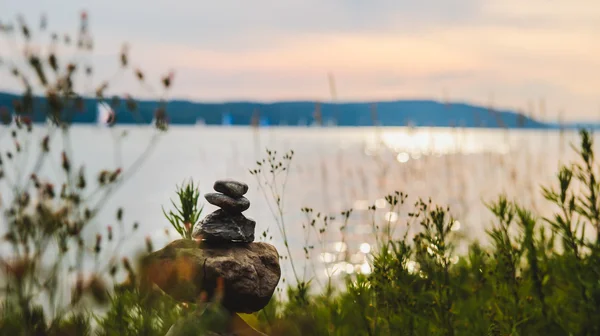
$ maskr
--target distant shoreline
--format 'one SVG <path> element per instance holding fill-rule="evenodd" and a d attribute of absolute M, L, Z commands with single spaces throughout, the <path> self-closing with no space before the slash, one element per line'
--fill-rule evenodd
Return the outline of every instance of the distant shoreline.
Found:
<path fill-rule="evenodd" d="M 600 124 L 576 122 L 560 124 L 540 121 L 516 112 L 504 110 L 492 110 L 485 107 L 461 103 L 443 103 L 431 100 L 405 100 L 370 102 L 324 103 L 306 101 L 276 102 L 268 103 L 242 102 L 205 103 L 177 100 L 167 101 L 167 111 L 170 125 L 245 126 L 272 127 L 367 127 L 419 127 L 489 129 L 577 129 L 582 127 L 590 129 L 600 129 Z M 135 112 L 129 111 L 122 100 L 120 104 L 111 106 L 116 116 L 117 124 L 129 125 L 134 124 L 151 124 L 158 101 L 138 100 Z M 98 124 L 99 100 L 92 98 L 85 98 L 81 111 L 71 111 L 74 115 L 72 122 L 76 124 Z M 46 123 L 46 117 L 39 106 L 45 106 L 45 97 L 34 97 L 34 112 L 31 117 L 34 123 Z M 0 92 L 0 108 L 7 108 L 12 112 L 13 101 L 21 97 L 18 95 Z"/>

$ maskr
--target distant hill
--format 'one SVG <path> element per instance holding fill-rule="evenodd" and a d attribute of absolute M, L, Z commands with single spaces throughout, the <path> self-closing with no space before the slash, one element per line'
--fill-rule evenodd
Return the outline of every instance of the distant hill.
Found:
<path fill-rule="evenodd" d="M 262 125 L 275 125 L 304 126 L 313 124 L 320 119 L 323 125 L 353 126 L 372 126 L 377 124 L 383 126 L 420 126 L 441 127 L 458 126 L 462 127 L 511 128 L 553 128 L 557 126 L 537 121 L 512 111 L 491 111 L 483 107 L 459 103 L 444 104 L 439 102 L 427 100 L 406 100 L 373 102 L 317 103 L 306 101 L 295 101 L 268 103 L 245 102 L 203 103 L 179 100 L 168 101 L 167 110 L 171 124 L 189 124 L 204 123 L 208 125 L 219 125 L 225 122 L 234 125 L 251 125 L 254 117 L 258 116 Z M 157 104 L 155 101 L 138 101 L 137 117 L 127 110 L 123 102 L 116 110 L 117 122 L 122 124 L 137 123 L 141 119 L 150 124 Z M 83 111 L 75 114 L 74 123 L 97 123 L 97 100 L 85 98 Z M 45 118 L 41 107 L 45 106 L 44 99 L 37 97 L 35 101 L 34 122 L 43 122 Z M 13 102 L 18 96 L 6 93 L 0 93 L 0 106 L 11 108 Z M 315 110 L 320 110 L 320 118 L 316 117 Z"/>

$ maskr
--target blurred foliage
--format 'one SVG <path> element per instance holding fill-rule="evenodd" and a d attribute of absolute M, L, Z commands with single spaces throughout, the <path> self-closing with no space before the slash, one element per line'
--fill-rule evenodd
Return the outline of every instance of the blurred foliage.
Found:
<path fill-rule="evenodd" d="M 0 35 L 7 48 L 0 49 L 0 70 L 15 78 L 22 85 L 23 93 L 8 106 L 0 106 L 0 119 L 3 125 L 0 131 L 4 151 L 0 156 L 1 223 L 0 228 L 0 335 L 91 335 L 95 326 L 109 334 L 123 334 L 115 331 L 115 324 L 126 325 L 126 321 L 117 321 L 116 316 L 126 319 L 137 310 L 141 313 L 124 330 L 155 330 L 161 335 L 163 325 L 152 319 L 158 314 L 170 324 L 168 300 L 145 301 L 135 294 L 137 279 L 134 263 L 126 258 L 117 263 L 120 247 L 139 230 L 139 223 L 127 224 L 123 208 L 116 208 L 114 220 L 115 225 L 101 226 L 96 219 L 116 190 L 135 173 L 148 156 L 167 125 L 166 96 L 172 83 L 172 73 L 161 79 L 162 91 L 155 118 L 156 130 L 145 148 L 128 167 L 122 163 L 120 146 L 127 133 L 112 127 L 117 124 L 117 115 L 111 109 L 105 122 L 114 142 L 115 166 L 100 170 L 91 180 L 84 163 L 79 163 L 72 149 L 71 126 L 78 114 L 87 112 L 84 100 L 95 96 L 96 103 L 107 102 L 113 106 L 120 104 L 120 97 L 105 98 L 112 80 L 130 72 L 128 47 L 123 47 L 119 55 L 120 65 L 115 76 L 97 85 L 93 81 L 93 68 L 90 55 L 94 45 L 86 12 L 81 12 L 79 31 L 73 36 L 49 33 L 49 25 L 45 15 L 41 18 L 39 26 L 29 25 L 21 15 L 12 21 L 0 21 Z M 95 317 L 93 312 L 109 305 L 110 320 Z M 135 114 L 135 99 L 125 94 L 129 112 Z M 133 70 L 142 86 L 148 89 L 150 84 L 137 70 Z M 128 309 L 125 315 L 110 315 L 119 308 Z M 115 286 L 129 290 L 113 291 Z M 124 276 L 127 280 L 124 286 L 121 280 Z M 151 241 L 146 244 L 151 249 Z"/>
<path fill-rule="evenodd" d="M 104 336 L 117 335 L 131 336 L 140 335 L 165 335 L 169 329 L 184 313 L 185 309 L 177 304 L 173 299 L 163 293 L 155 292 L 146 293 L 137 288 L 119 288 L 111 296 L 109 309 L 106 313 L 96 317 L 98 324 L 97 335 L 106 335 Z"/>

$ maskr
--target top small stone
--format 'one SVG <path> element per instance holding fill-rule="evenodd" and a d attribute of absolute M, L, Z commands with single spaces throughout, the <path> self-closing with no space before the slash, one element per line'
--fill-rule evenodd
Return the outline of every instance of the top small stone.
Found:
<path fill-rule="evenodd" d="M 215 191 L 219 192 L 231 197 L 236 198 L 242 197 L 248 190 L 248 185 L 242 182 L 237 181 L 228 179 L 223 180 L 218 180 L 215 182 L 213 187 Z"/>

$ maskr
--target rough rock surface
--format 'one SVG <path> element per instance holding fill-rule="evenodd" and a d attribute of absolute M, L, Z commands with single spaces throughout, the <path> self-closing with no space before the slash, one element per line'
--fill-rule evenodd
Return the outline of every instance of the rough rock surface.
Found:
<path fill-rule="evenodd" d="M 229 244 L 211 245 L 191 240 L 176 240 L 162 249 L 152 253 L 144 260 L 145 268 L 145 278 L 179 301 L 194 302 L 199 298 L 202 292 L 206 292 L 209 298 L 214 296 L 217 285 L 217 279 L 222 278 L 224 287 L 221 304 L 231 312 L 249 313 L 258 311 L 266 306 L 270 300 L 280 279 L 281 273 L 279 262 L 279 255 L 274 246 L 266 243 L 258 242 L 247 244 L 233 243 Z"/>
<path fill-rule="evenodd" d="M 240 213 L 247 210 L 250 206 L 250 202 L 247 198 L 243 197 L 235 198 L 229 196 L 221 193 L 207 193 L 204 197 L 209 203 L 219 207 L 224 210 L 230 213 Z"/>
<path fill-rule="evenodd" d="M 194 228 L 193 237 L 200 239 L 209 243 L 221 243 L 236 242 L 249 243 L 254 241 L 255 237 L 254 233 L 256 223 L 254 220 L 247 218 L 241 214 L 232 214 L 220 209 L 208 215 Z"/>
<path fill-rule="evenodd" d="M 228 179 L 218 180 L 214 183 L 213 188 L 216 191 L 224 194 L 234 198 L 239 198 L 246 194 L 248 190 L 248 185 L 242 182 L 237 181 Z"/>

